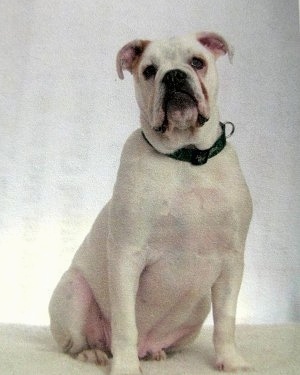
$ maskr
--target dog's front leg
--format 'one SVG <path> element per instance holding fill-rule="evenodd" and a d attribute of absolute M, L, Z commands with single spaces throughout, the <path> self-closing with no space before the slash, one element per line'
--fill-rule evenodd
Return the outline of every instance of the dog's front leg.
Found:
<path fill-rule="evenodd" d="M 228 372 L 240 370 L 249 370 L 250 368 L 249 364 L 238 354 L 235 345 L 235 341 L 234 337 L 235 333 L 235 323 L 237 300 L 242 278 L 243 270 L 243 258 L 238 256 L 236 258 L 226 262 L 222 272 L 212 289 L 212 297 L 214 324 L 214 336 L 213 336 L 216 355 L 216 365 L 219 370 Z"/>
<path fill-rule="evenodd" d="M 141 371 L 140 369 L 137 348 L 138 333 L 137 331 L 135 313 L 136 295 L 138 290 L 139 278 L 143 268 L 143 263 L 141 250 L 132 245 L 128 245 L 119 243 L 110 238 L 108 246 L 109 254 L 108 258 L 109 276 L 109 282 L 111 310 L 112 344 L 113 361 L 112 366 L 111 375 L 140 375 Z"/>

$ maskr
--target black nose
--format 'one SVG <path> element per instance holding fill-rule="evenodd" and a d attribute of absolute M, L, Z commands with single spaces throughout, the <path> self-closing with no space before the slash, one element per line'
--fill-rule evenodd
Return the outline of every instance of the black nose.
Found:
<path fill-rule="evenodd" d="M 172 87 L 178 85 L 178 84 L 182 84 L 185 79 L 186 81 L 187 75 L 185 72 L 178 69 L 173 69 L 175 70 L 171 70 L 166 73 L 162 81 L 167 87 Z"/>

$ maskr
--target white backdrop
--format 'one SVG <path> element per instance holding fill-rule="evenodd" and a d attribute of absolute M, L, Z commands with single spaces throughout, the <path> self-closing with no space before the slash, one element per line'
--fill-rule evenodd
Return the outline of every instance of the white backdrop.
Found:
<path fill-rule="evenodd" d="M 134 99 L 131 76 L 127 73 L 125 81 L 118 80 L 115 68 L 115 54 L 129 40 L 137 38 L 159 38 L 193 31 L 212 30 L 222 33 L 234 46 L 236 51 L 233 66 L 224 58 L 218 62 L 221 86 L 219 97 L 221 120 L 233 121 L 237 128 L 232 141 L 235 145 L 253 197 L 255 213 L 248 237 L 245 275 L 239 301 L 238 323 L 279 323 L 300 320 L 299 249 L 299 160 L 300 134 L 298 1 L 264 0 L 245 1 L 175 0 L 110 1 L 98 0 L 0 0 L 0 217 L 0 321 L 39 324 L 48 324 L 47 305 L 51 292 L 100 209 L 110 196 L 115 178 L 122 146 L 127 136 L 138 126 L 138 111 Z"/>

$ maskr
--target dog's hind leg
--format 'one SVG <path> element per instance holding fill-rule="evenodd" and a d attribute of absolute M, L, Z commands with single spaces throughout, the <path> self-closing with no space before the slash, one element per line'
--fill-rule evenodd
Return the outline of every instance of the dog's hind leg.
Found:
<path fill-rule="evenodd" d="M 62 350 L 83 361 L 87 361 L 97 363 L 103 365 L 107 363 L 107 357 L 106 352 L 109 352 L 108 346 L 109 326 L 102 317 L 100 310 L 95 300 L 92 292 L 88 284 L 85 279 L 78 270 L 69 269 L 62 277 L 52 296 L 49 306 L 50 319 L 51 323 L 50 325 L 51 331 L 56 341 Z"/>
<path fill-rule="evenodd" d="M 89 306 L 91 302 L 92 296 L 91 292 L 83 281 L 79 271 L 69 269 L 62 277 L 53 293 L 49 306 L 50 322 L 50 328 L 54 338 L 62 350 L 67 353 L 75 354 L 89 347 L 84 333 L 84 326 L 87 318 Z"/>

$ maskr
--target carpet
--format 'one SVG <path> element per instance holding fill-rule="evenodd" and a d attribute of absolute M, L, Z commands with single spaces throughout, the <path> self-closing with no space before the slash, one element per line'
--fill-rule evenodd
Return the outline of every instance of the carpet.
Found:
<path fill-rule="evenodd" d="M 60 352 L 52 338 L 48 327 L 41 327 L 6 324 L 0 324 L 0 375 L 7 375 L 80 375 L 98 375 L 109 374 L 109 367 L 102 368 L 92 364 L 82 363 Z M 255 371 L 247 373 L 270 375 L 292 375 L 300 374 L 300 324 L 292 325 L 264 326 L 238 326 L 236 332 L 236 340 L 240 352 L 254 366 Z M 214 356 L 212 341 L 212 327 L 204 327 L 195 343 L 164 361 L 160 362 L 148 361 L 142 361 L 141 365 L 144 375 L 186 375 L 214 374 L 218 372 L 213 368 Z"/>

